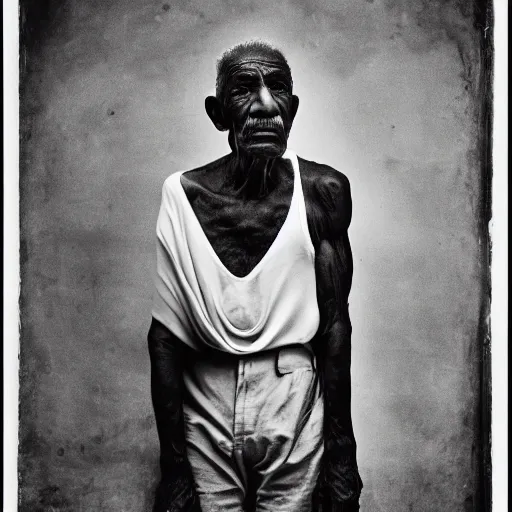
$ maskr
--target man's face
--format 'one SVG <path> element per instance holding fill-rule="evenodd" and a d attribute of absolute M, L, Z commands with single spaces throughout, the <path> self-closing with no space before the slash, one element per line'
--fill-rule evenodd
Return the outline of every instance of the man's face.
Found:
<path fill-rule="evenodd" d="M 236 147 L 245 153 L 272 158 L 281 156 L 286 149 L 288 136 L 291 128 L 296 109 L 295 102 L 292 95 L 292 82 L 287 69 L 278 59 L 274 60 L 270 57 L 256 57 L 252 56 L 241 60 L 228 68 L 222 101 L 226 119 L 230 124 L 231 136 Z"/>

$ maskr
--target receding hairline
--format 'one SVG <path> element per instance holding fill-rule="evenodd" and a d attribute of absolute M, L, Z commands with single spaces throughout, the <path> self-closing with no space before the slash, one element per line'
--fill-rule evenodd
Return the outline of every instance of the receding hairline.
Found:
<path fill-rule="evenodd" d="M 227 72 L 235 64 L 245 62 L 266 62 L 274 64 L 279 63 L 285 70 L 292 81 L 291 70 L 287 60 L 281 50 L 272 44 L 259 40 L 252 40 L 240 43 L 226 50 L 217 61 L 216 92 L 219 97 L 223 88 Z"/>

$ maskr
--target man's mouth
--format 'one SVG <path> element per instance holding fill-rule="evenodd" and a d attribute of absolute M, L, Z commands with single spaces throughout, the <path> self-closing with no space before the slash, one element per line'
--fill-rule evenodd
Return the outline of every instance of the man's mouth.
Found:
<path fill-rule="evenodd" d="M 280 137 L 281 130 L 265 128 L 256 128 L 251 131 L 251 136 L 254 137 Z"/>

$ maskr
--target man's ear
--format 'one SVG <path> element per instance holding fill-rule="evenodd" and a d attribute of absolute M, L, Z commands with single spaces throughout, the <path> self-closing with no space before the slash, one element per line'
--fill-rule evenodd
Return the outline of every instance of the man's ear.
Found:
<path fill-rule="evenodd" d="M 293 121 L 297 112 L 299 105 L 299 100 L 298 96 L 294 95 L 292 95 L 291 115 L 291 120 Z"/>
<path fill-rule="evenodd" d="M 215 126 L 219 131 L 225 131 L 229 129 L 223 115 L 223 110 L 222 105 L 218 98 L 214 96 L 208 96 L 205 100 L 205 109 L 209 117 Z"/>

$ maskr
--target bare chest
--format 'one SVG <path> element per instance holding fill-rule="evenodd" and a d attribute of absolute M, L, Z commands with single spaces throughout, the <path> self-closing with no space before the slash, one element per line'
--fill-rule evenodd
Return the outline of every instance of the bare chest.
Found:
<path fill-rule="evenodd" d="M 236 276 L 241 277 L 248 275 L 265 255 L 272 245 L 283 225 L 289 212 L 293 191 L 293 183 L 284 183 L 262 199 L 245 199 L 228 194 L 218 193 L 213 193 L 203 188 L 198 189 L 192 184 L 184 185 L 185 192 L 207 240 L 226 269 Z"/>

